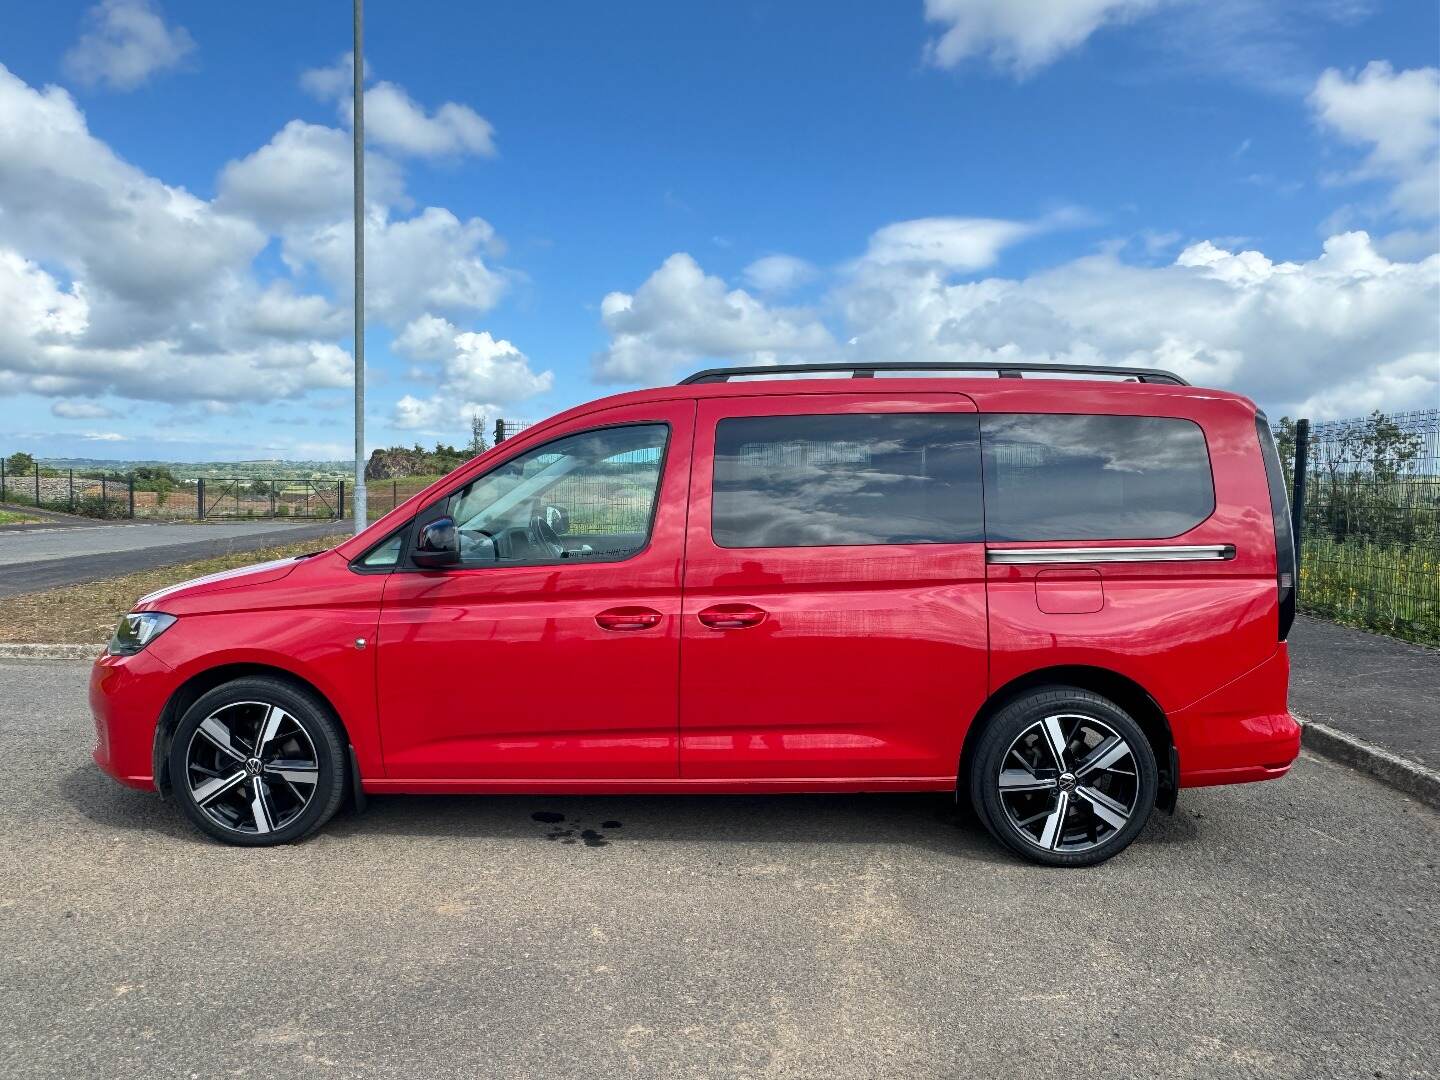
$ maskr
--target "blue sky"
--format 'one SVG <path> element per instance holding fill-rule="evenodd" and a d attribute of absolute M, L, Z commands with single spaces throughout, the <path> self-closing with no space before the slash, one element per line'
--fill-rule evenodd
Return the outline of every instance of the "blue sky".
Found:
<path fill-rule="evenodd" d="M 895 2 L 565 5 L 370 2 L 366 9 L 372 204 L 369 444 L 466 439 L 469 413 L 534 418 L 615 389 L 670 381 L 704 365 L 824 359 L 1022 359 L 1153 364 L 1250 394 L 1272 411 L 1327 416 L 1437 404 L 1440 376 L 1440 259 L 1437 252 L 1440 16 L 1434 3 L 1349 0 L 899 0 Z M 349 441 L 345 63 L 348 4 L 106 2 L 17 7 L 0 50 L 0 451 L 136 458 L 345 457 Z"/>

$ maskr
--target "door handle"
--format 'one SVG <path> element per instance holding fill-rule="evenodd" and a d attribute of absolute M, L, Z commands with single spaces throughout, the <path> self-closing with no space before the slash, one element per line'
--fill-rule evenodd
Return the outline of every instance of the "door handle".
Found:
<path fill-rule="evenodd" d="M 701 610 L 696 616 L 702 624 L 716 630 L 749 628 L 762 624 L 768 615 L 765 611 L 749 604 L 720 604 Z"/>
<path fill-rule="evenodd" d="M 663 617 L 660 612 L 644 607 L 616 607 L 601 612 L 595 616 L 596 623 L 603 629 L 611 631 L 633 631 L 650 629 L 659 625 Z"/>

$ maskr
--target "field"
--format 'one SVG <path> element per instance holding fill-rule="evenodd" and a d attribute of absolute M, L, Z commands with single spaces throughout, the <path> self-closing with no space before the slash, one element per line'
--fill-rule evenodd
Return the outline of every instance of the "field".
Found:
<path fill-rule="evenodd" d="M 1300 609 L 1307 614 L 1415 642 L 1440 646 L 1440 556 L 1430 544 L 1407 545 L 1308 537 L 1303 541 L 1300 598 Z"/>

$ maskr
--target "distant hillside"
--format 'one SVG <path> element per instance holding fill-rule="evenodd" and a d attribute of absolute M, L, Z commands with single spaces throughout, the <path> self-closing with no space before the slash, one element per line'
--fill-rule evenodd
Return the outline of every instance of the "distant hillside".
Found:
<path fill-rule="evenodd" d="M 257 460 L 234 462 L 199 462 L 81 458 L 40 458 L 40 465 L 46 468 L 94 472 L 126 473 L 141 467 L 164 467 L 179 478 L 231 478 L 254 479 L 289 478 L 320 479 L 345 479 L 353 475 L 353 463 L 349 461 L 285 460 Z"/>

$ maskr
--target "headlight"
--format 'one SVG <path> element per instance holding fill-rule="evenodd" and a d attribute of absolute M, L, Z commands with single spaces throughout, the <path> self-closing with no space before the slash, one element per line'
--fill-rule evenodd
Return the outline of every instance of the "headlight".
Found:
<path fill-rule="evenodd" d="M 141 612 L 124 615 L 107 647 L 107 652 L 112 655 L 130 656 L 139 652 L 177 621 L 175 616 L 158 612 Z"/>

